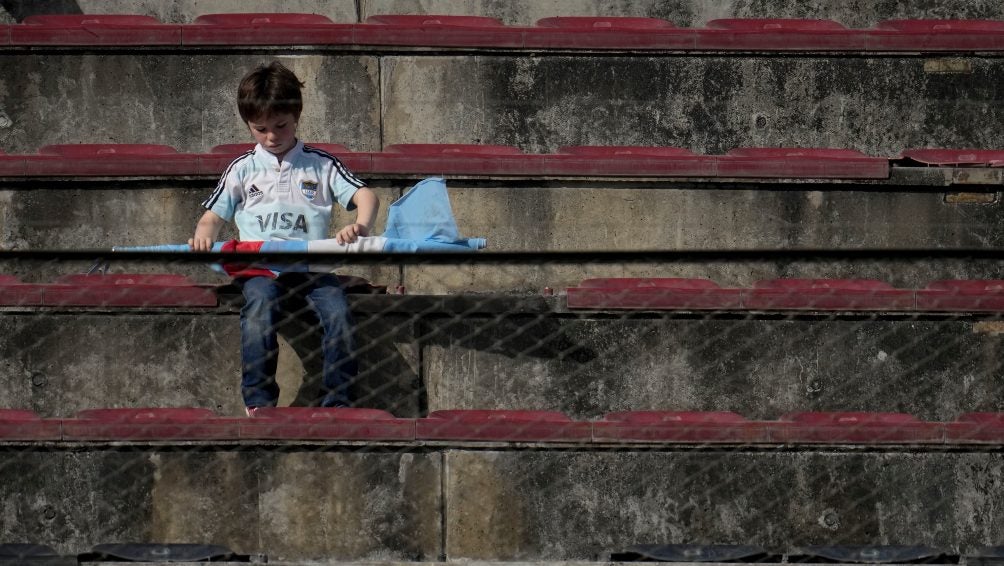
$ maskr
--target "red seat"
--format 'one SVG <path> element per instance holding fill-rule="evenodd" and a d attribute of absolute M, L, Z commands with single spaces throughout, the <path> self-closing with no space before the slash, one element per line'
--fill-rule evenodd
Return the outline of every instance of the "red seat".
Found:
<path fill-rule="evenodd" d="M 153 17 L 142 15 L 98 14 L 44 14 L 26 16 L 21 24 L 9 26 L 11 46 L 39 46 L 43 45 L 64 46 L 122 46 L 181 45 L 181 25 L 165 24 Z"/>
<path fill-rule="evenodd" d="M 990 20 L 929 19 L 890 19 L 879 22 L 876 29 L 891 29 L 904 32 L 922 33 L 927 34 L 952 32 L 957 33 L 1004 32 L 1004 21 Z"/>
<path fill-rule="evenodd" d="M 370 154 L 374 171 L 393 173 L 496 175 L 535 175 L 540 173 L 543 156 L 525 154 L 518 147 L 498 145 L 459 144 L 391 144 L 381 153 Z"/>
<path fill-rule="evenodd" d="M 591 424 L 587 422 L 573 421 L 560 412 L 527 410 L 442 410 L 431 412 L 426 418 L 416 419 L 416 436 L 418 440 L 473 440 L 491 442 L 578 442 L 589 441 L 591 437 Z"/>
<path fill-rule="evenodd" d="M 0 306 L 41 306 L 43 303 L 43 286 L 24 283 L 17 278 L 9 275 L 0 275 Z"/>
<path fill-rule="evenodd" d="M 567 304 L 569 308 L 606 309 L 737 309 L 742 307 L 741 290 L 721 288 L 714 282 L 706 279 L 686 278 L 598 278 L 583 280 L 578 287 L 567 288 Z"/>
<path fill-rule="evenodd" d="M 593 437 L 595 441 L 616 442 L 669 442 L 692 443 L 737 443 L 741 444 L 766 442 L 769 440 L 766 423 L 749 421 L 736 413 L 728 412 L 652 411 L 613 412 L 607 415 L 601 420 L 593 423 Z"/>
<path fill-rule="evenodd" d="M 477 16 L 428 15 L 375 15 L 367 18 L 365 23 L 354 28 L 355 43 L 362 45 L 397 45 L 401 46 L 523 48 L 524 44 L 522 28 L 515 28 L 506 26 L 496 18 Z"/>
<path fill-rule="evenodd" d="M 60 144 L 42 146 L 36 156 L 26 156 L 26 171 L 28 175 L 51 176 L 59 175 L 74 176 L 103 176 L 190 175 L 197 168 L 198 156 L 193 154 L 180 154 L 171 146 L 152 144 Z"/>
<path fill-rule="evenodd" d="M 943 166 L 962 166 L 995 167 L 1004 166 L 1004 150 L 954 149 L 910 149 L 902 152 L 900 156 L 926 165 Z"/>
<path fill-rule="evenodd" d="M 33 411 L 14 409 L 0 409 L 0 440 L 9 441 L 24 441 L 57 440 L 61 439 L 61 428 L 59 419 L 43 419 Z"/>
<path fill-rule="evenodd" d="M 754 284 L 754 288 L 743 290 L 743 306 L 749 309 L 778 310 L 879 310 L 895 311 L 912 310 L 915 305 L 914 290 L 898 289 L 882 281 L 863 279 L 773 279 L 759 281 Z"/>
<path fill-rule="evenodd" d="M 170 274 L 73 274 L 61 276 L 53 283 L 44 287 L 43 304 L 47 306 L 149 307 L 215 307 L 218 301 L 212 286 L 195 284 L 185 276 Z"/>
<path fill-rule="evenodd" d="M 799 412 L 783 415 L 779 421 L 769 424 L 770 437 L 772 441 L 786 443 L 850 443 L 873 444 L 894 443 L 898 444 L 933 443 L 942 443 L 945 437 L 944 428 L 942 424 L 920 421 L 914 416 L 902 413 L 862 412 Z"/>
<path fill-rule="evenodd" d="M 721 50 L 754 50 L 794 52 L 803 51 L 853 51 L 862 49 L 866 45 L 864 34 L 857 30 L 850 30 L 836 21 L 813 19 L 752 19 L 728 18 L 711 20 L 707 23 L 707 27 L 698 34 L 695 45 L 696 49 Z"/>
<path fill-rule="evenodd" d="M 559 153 L 547 157 L 548 167 L 546 173 L 555 175 L 606 176 L 700 177 L 716 176 L 715 157 L 696 154 L 684 148 L 649 146 L 566 146 L 559 148 Z"/>
<path fill-rule="evenodd" d="M 73 418 L 63 419 L 63 439 L 68 440 L 143 440 L 147 441 L 166 440 L 235 440 L 239 438 L 238 419 L 220 417 L 210 410 L 201 408 L 112 408 L 82 410 Z"/>
<path fill-rule="evenodd" d="M 345 45 L 353 43 L 353 24 L 336 24 L 324 15 L 305 13 L 226 13 L 224 14 L 206 14 L 197 17 L 191 25 L 184 26 L 182 33 L 182 41 L 184 45 L 215 45 L 232 46 L 255 45 Z"/>
<path fill-rule="evenodd" d="M 504 23 L 496 18 L 481 16 L 451 15 L 389 14 L 387 15 L 373 15 L 366 18 L 366 23 L 397 26 L 414 27 L 427 27 L 431 26 L 440 27 L 475 27 L 479 28 L 486 27 L 504 27 Z"/>
<path fill-rule="evenodd" d="M 889 178 L 889 166 L 888 159 L 869 156 L 855 150 L 832 148 L 735 148 L 718 159 L 718 176 L 727 177 L 829 178 L 872 179 Z"/>
<path fill-rule="evenodd" d="M 968 413 L 961 415 L 953 422 L 946 423 L 946 440 L 950 443 L 981 443 L 1004 444 L 1004 413 L 996 412 L 982 412 L 980 413 Z"/>
<path fill-rule="evenodd" d="M 415 439 L 415 419 L 400 419 L 383 410 L 356 408 L 352 409 L 299 407 L 283 407 L 279 408 L 260 408 L 255 411 L 252 418 L 241 421 L 240 432 L 242 438 L 259 439 L 307 439 L 322 440 L 411 441 Z"/>
<path fill-rule="evenodd" d="M 842 31 L 848 29 L 836 21 L 816 19 L 763 19 L 741 18 L 724 18 L 707 21 L 706 27 L 714 29 L 723 29 L 745 31 L 807 31 L 811 32 L 830 31 Z"/>
<path fill-rule="evenodd" d="M 916 309 L 924 311 L 938 311 L 961 312 L 967 311 L 1004 312 L 1004 280 L 943 280 L 929 283 L 925 288 L 916 290 Z"/>
<path fill-rule="evenodd" d="M 561 16 L 557 17 L 550 17 L 537 20 L 536 25 L 540 27 L 551 28 L 581 29 L 590 30 L 629 30 L 640 31 L 658 29 L 677 29 L 674 24 L 664 19 L 641 17 L 578 16 Z"/>
<path fill-rule="evenodd" d="M 911 19 L 881 21 L 869 35 L 868 49 L 877 51 L 882 50 L 899 51 L 908 50 L 925 52 L 965 51 L 977 50 L 984 51 L 998 51 L 1004 48 L 1004 22 L 991 20 Z"/>

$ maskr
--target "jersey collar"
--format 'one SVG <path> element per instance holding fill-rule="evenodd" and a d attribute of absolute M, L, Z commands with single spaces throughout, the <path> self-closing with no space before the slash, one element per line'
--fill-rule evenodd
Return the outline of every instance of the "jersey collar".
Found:
<path fill-rule="evenodd" d="M 255 157 L 264 164 L 269 167 L 277 167 L 279 164 L 277 157 L 257 143 L 254 150 Z M 297 138 L 297 142 L 291 150 L 284 156 L 284 161 L 293 162 L 302 153 L 304 143 Z"/>

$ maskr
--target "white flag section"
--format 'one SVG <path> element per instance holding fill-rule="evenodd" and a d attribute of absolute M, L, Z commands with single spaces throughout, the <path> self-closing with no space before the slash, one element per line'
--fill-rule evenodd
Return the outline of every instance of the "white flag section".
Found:
<path fill-rule="evenodd" d="M 212 248 L 214 252 L 224 252 L 358 253 L 472 252 L 486 247 L 486 240 L 482 238 L 460 238 L 443 178 L 429 178 L 418 183 L 388 208 L 388 217 L 386 230 L 382 236 L 362 237 L 352 244 L 341 244 L 333 239 L 306 241 L 295 240 L 252 242 L 216 242 Z M 113 252 L 191 252 L 189 244 L 163 244 L 147 246 L 115 246 Z M 311 271 L 324 272 L 331 271 L 332 265 L 299 265 L 268 265 L 268 269 L 275 271 Z"/>

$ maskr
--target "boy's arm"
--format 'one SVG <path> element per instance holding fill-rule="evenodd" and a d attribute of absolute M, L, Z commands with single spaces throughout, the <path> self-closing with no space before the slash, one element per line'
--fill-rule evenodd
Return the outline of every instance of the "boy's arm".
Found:
<path fill-rule="evenodd" d="M 200 219 L 197 224 L 193 238 L 189 239 L 188 243 L 192 251 L 199 252 L 211 251 L 214 243 L 222 227 L 226 221 L 213 211 L 207 210 Z"/>
<path fill-rule="evenodd" d="M 341 244 L 354 243 L 360 236 L 368 236 L 374 227 L 379 208 L 379 200 L 375 193 L 366 187 L 360 187 L 353 195 L 351 202 L 356 206 L 356 222 L 348 225 L 341 229 L 336 235 L 336 241 Z"/>

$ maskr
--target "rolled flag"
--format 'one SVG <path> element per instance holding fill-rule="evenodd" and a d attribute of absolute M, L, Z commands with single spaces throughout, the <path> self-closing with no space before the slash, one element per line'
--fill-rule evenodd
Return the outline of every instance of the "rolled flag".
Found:
<path fill-rule="evenodd" d="M 485 238 L 460 238 L 443 178 L 429 178 L 418 183 L 388 208 L 387 228 L 382 236 L 361 237 L 351 244 L 340 244 L 334 239 L 313 240 L 237 241 L 215 242 L 212 252 L 267 253 L 277 252 L 298 253 L 364 253 L 471 252 L 487 247 Z M 296 271 L 331 272 L 333 265 L 301 264 L 260 266 L 224 265 L 223 270 L 232 276 Z M 113 252 L 191 252 L 189 244 L 163 244 L 147 246 L 113 246 Z"/>

